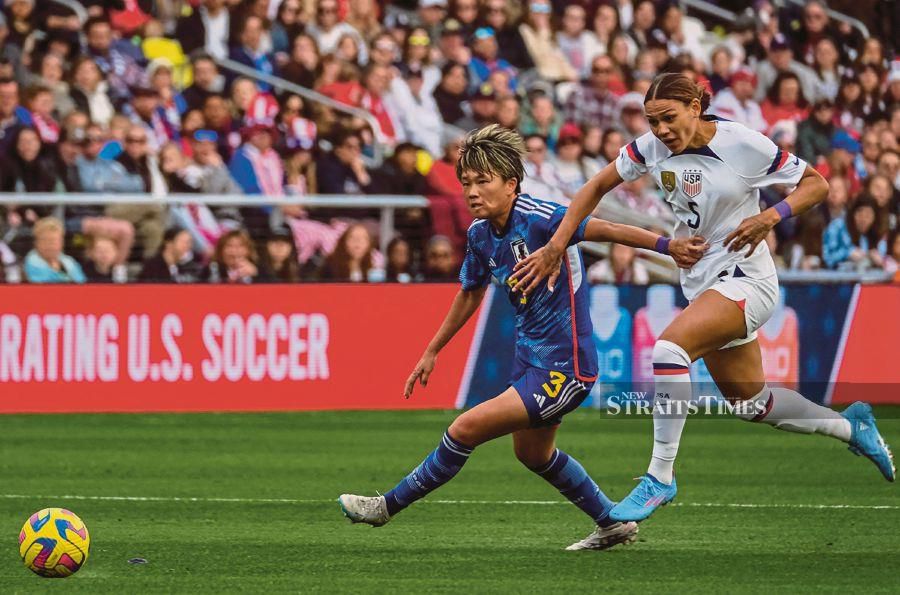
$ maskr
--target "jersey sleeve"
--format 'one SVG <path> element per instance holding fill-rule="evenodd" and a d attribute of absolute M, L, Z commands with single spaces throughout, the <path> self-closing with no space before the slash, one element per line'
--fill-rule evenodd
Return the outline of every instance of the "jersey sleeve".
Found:
<path fill-rule="evenodd" d="M 739 172 L 748 184 L 753 188 L 760 188 L 775 184 L 781 184 L 793 186 L 797 184 L 802 176 L 807 166 L 806 162 L 788 151 L 779 148 L 772 141 L 762 134 L 748 129 L 744 140 L 741 144 L 741 148 L 738 161 Z"/>
<path fill-rule="evenodd" d="M 561 205 L 552 213 L 548 222 L 548 229 L 547 242 L 554 235 L 567 211 L 567 207 Z M 592 216 L 588 216 L 579 224 L 568 243 L 569 246 L 575 245 L 584 240 L 584 236 L 587 224 Z"/>
<path fill-rule="evenodd" d="M 648 173 L 645 154 L 641 149 L 638 141 L 644 137 L 640 137 L 620 149 L 619 155 L 616 160 L 616 168 L 621 178 L 627 182 L 633 181 Z"/>
<path fill-rule="evenodd" d="M 464 291 L 469 291 L 484 287 L 489 283 L 491 274 L 489 269 L 485 265 L 482 258 L 478 253 L 478 245 L 475 239 L 475 230 L 471 227 L 467 235 L 466 251 L 459 275 L 460 282 Z"/>

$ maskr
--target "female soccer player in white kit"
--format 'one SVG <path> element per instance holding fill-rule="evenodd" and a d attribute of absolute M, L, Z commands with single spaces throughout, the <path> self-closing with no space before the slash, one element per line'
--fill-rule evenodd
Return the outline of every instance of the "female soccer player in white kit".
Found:
<path fill-rule="evenodd" d="M 666 73 L 655 78 L 645 98 L 645 111 L 651 130 L 622 149 L 616 161 L 610 164 L 578 191 L 560 226 L 545 247 L 517 265 L 518 290 L 533 291 L 546 276 L 552 288 L 567 242 L 581 220 L 593 211 L 602 197 L 620 183 L 651 174 L 662 189 L 677 218 L 675 237 L 696 236 L 705 238 L 709 249 L 694 267 L 681 271 L 681 286 L 690 304 L 663 332 L 653 348 L 655 392 L 653 451 L 649 468 L 631 494 L 614 508 L 610 516 L 619 521 L 645 519 L 659 506 L 671 502 L 677 491 L 673 467 L 692 392 L 689 370 L 691 362 L 702 357 L 725 398 L 738 405 L 737 416 L 793 432 L 824 434 L 847 442 L 851 451 L 873 461 L 887 480 L 894 481 L 895 471 L 891 453 L 878 431 L 869 405 L 858 401 L 840 413 L 813 403 L 791 389 L 767 387 L 756 332 L 769 318 L 778 300 L 779 288 L 774 262 L 763 239 L 781 219 L 801 214 L 824 199 L 829 184 L 802 160 L 776 146 L 768 138 L 737 123 L 702 115 L 710 99 L 704 88 L 682 74 Z M 796 188 L 780 203 L 760 213 L 758 189 L 776 183 Z M 659 249 L 664 250 L 666 239 L 661 237 Z"/>

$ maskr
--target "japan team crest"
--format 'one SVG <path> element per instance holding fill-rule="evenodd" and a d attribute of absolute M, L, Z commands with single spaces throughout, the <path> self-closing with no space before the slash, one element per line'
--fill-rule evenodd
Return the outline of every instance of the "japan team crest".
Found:
<path fill-rule="evenodd" d="M 671 171 L 661 171 L 661 183 L 664 188 L 667 192 L 673 192 L 676 187 L 676 177 L 675 172 Z"/>
<path fill-rule="evenodd" d="M 682 180 L 684 194 L 691 198 L 695 197 L 702 191 L 702 172 L 698 170 L 684 170 Z"/>

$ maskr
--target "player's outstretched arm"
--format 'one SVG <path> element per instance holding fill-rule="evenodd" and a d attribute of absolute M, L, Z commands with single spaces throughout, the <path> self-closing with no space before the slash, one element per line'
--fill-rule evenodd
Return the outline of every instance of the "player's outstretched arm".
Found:
<path fill-rule="evenodd" d="M 428 346 L 406 382 L 404 396 L 408 399 L 412 394 L 417 379 L 423 387 L 427 386 L 428 379 L 436 363 L 438 353 L 464 325 L 481 304 L 486 291 L 486 287 L 469 290 L 459 290 L 441 326 Z"/>
<path fill-rule="evenodd" d="M 725 238 L 724 243 L 731 252 L 738 251 L 749 245 L 747 254 L 751 254 L 756 248 L 759 243 L 765 239 L 771 229 L 784 218 L 800 215 L 825 199 L 828 193 L 829 186 L 827 180 L 808 164 L 794 191 L 781 202 L 767 209 L 758 215 L 744 219 L 739 226 Z"/>
<path fill-rule="evenodd" d="M 615 166 L 615 162 L 611 162 L 577 191 L 561 223 L 547 244 L 516 264 L 511 278 L 518 280 L 513 291 L 521 291 L 526 295 L 538 287 L 543 279 L 548 278 L 548 287 L 552 292 L 556 279 L 559 275 L 561 259 L 573 235 L 582 221 L 594 211 L 603 196 L 621 183 L 622 179 Z"/>
<path fill-rule="evenodd" d="M 678 267 L 687 269 L 693 266 L 703 255 L 710 247 L 703 237 L 697 236 L 669 239 L 635 226 L 614 223 L 598 218 L 590 218 L 585 229 L 584 239 L 588 241 L 603 242 L 609 241 L 633 247 L 651 250 L 670 255 Z"/>

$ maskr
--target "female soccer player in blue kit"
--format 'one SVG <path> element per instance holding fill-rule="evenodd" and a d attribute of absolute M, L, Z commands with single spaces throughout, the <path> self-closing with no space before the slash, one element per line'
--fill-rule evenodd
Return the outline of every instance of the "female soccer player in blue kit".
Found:
<path fill-rule="evenodd" d="M 512 292 L 514 283 L 509 280 L 515 265 L 552 237 L 566 213 L 565 207 L 520 194 L 525 149 L 521 136 L 495 124 L 469 134 L 461 148 L 457 171 L 470 211 L 477 218 L 468 231 L 467 250 L 460 274 L 461 287 L 443 323 L 406 382 L 405 397 L 411 396 L 416 381 L 426 386 L 438 354 L 477 309 L 493 276 L 505 289 L 516 310 L 517 336 L 514 371 L 508 389 L 462 414 L 451 424 L 434 451 L 394 488 L 382 496 L 369 497 L 345 494 L 338 499 L 344 514 L 352 520 L 380 527 L 409 505 L 452 479 L 478 445 L 511 433 L 516 457 L 592 518 L 597 528 L 586 538 L 567 549 L 604 549 L 635 539 L 637 524 L 613 522 L 608 516 L 613 504 L 575 459 L 555 447 L 555 434 L 563 416 L 577 407 L 589 393 L 597 375 L 597 357 L 593 344 L 584 266 L 577 243 L 583 240 L 616 242 L 652 250 L 665 240 L 646 230 L 583 216 L 566 243 L 560 291 L 539 288 L 527 297 Z M 702 238 L 684 238 L 668 242 L 668 251 L 679 266 L 691 266 L 701 257 L 706 247 Z"/>
<path fill-rule="evenodd" d="M 571 238 L 577 235 L 583 217 L 593 211 L 602 197 L 622 181 L 652 175 L 676 214 L 675 238 L 704 237 L 710 247 L 696 265 L 681 270 L 681 285 L 689 304 L 662 333 L 653 350 L 656 403 L 654 410 L 654 443 L 650 466 L 630 496 L 617 505 L 609 516 L 618 521 L 640 521 L 674 498 L 677 491 L 673 468 L 692 393 L 689 364 L 701 357 L 725 398 L 738 404 L 737 417 L 794 432 L 824 434 L 846 442 L 853 453 L 869 458 L 887 480 L 894 481 L 895 471 L 891 453 L 877 429 L 870 405 L 858 401 L 840 413 L 811 402 L 793 389 L 767 387 L 756 332 L 770 317 L 778 300 L 779 288 L 775 266 L 764 239 L 779 220 L 806 212 L 826 197 L 829 184 L 812 168 L 762 135 L 737 123 L 702 115 L 710 99 L 704 89 L 682 74 L 666 73 L 655 78 L 645 97 L 645 113 L 652 130 L 621 149 L 619 157 L 580 189 L 546 245 L 518 264 L 513 278 L 524 297 L 542 289 L 544 277 L 552 288 Z M 783 201 L 760 213 L 759 188 L 777 183 L 796 188 Z"/>

